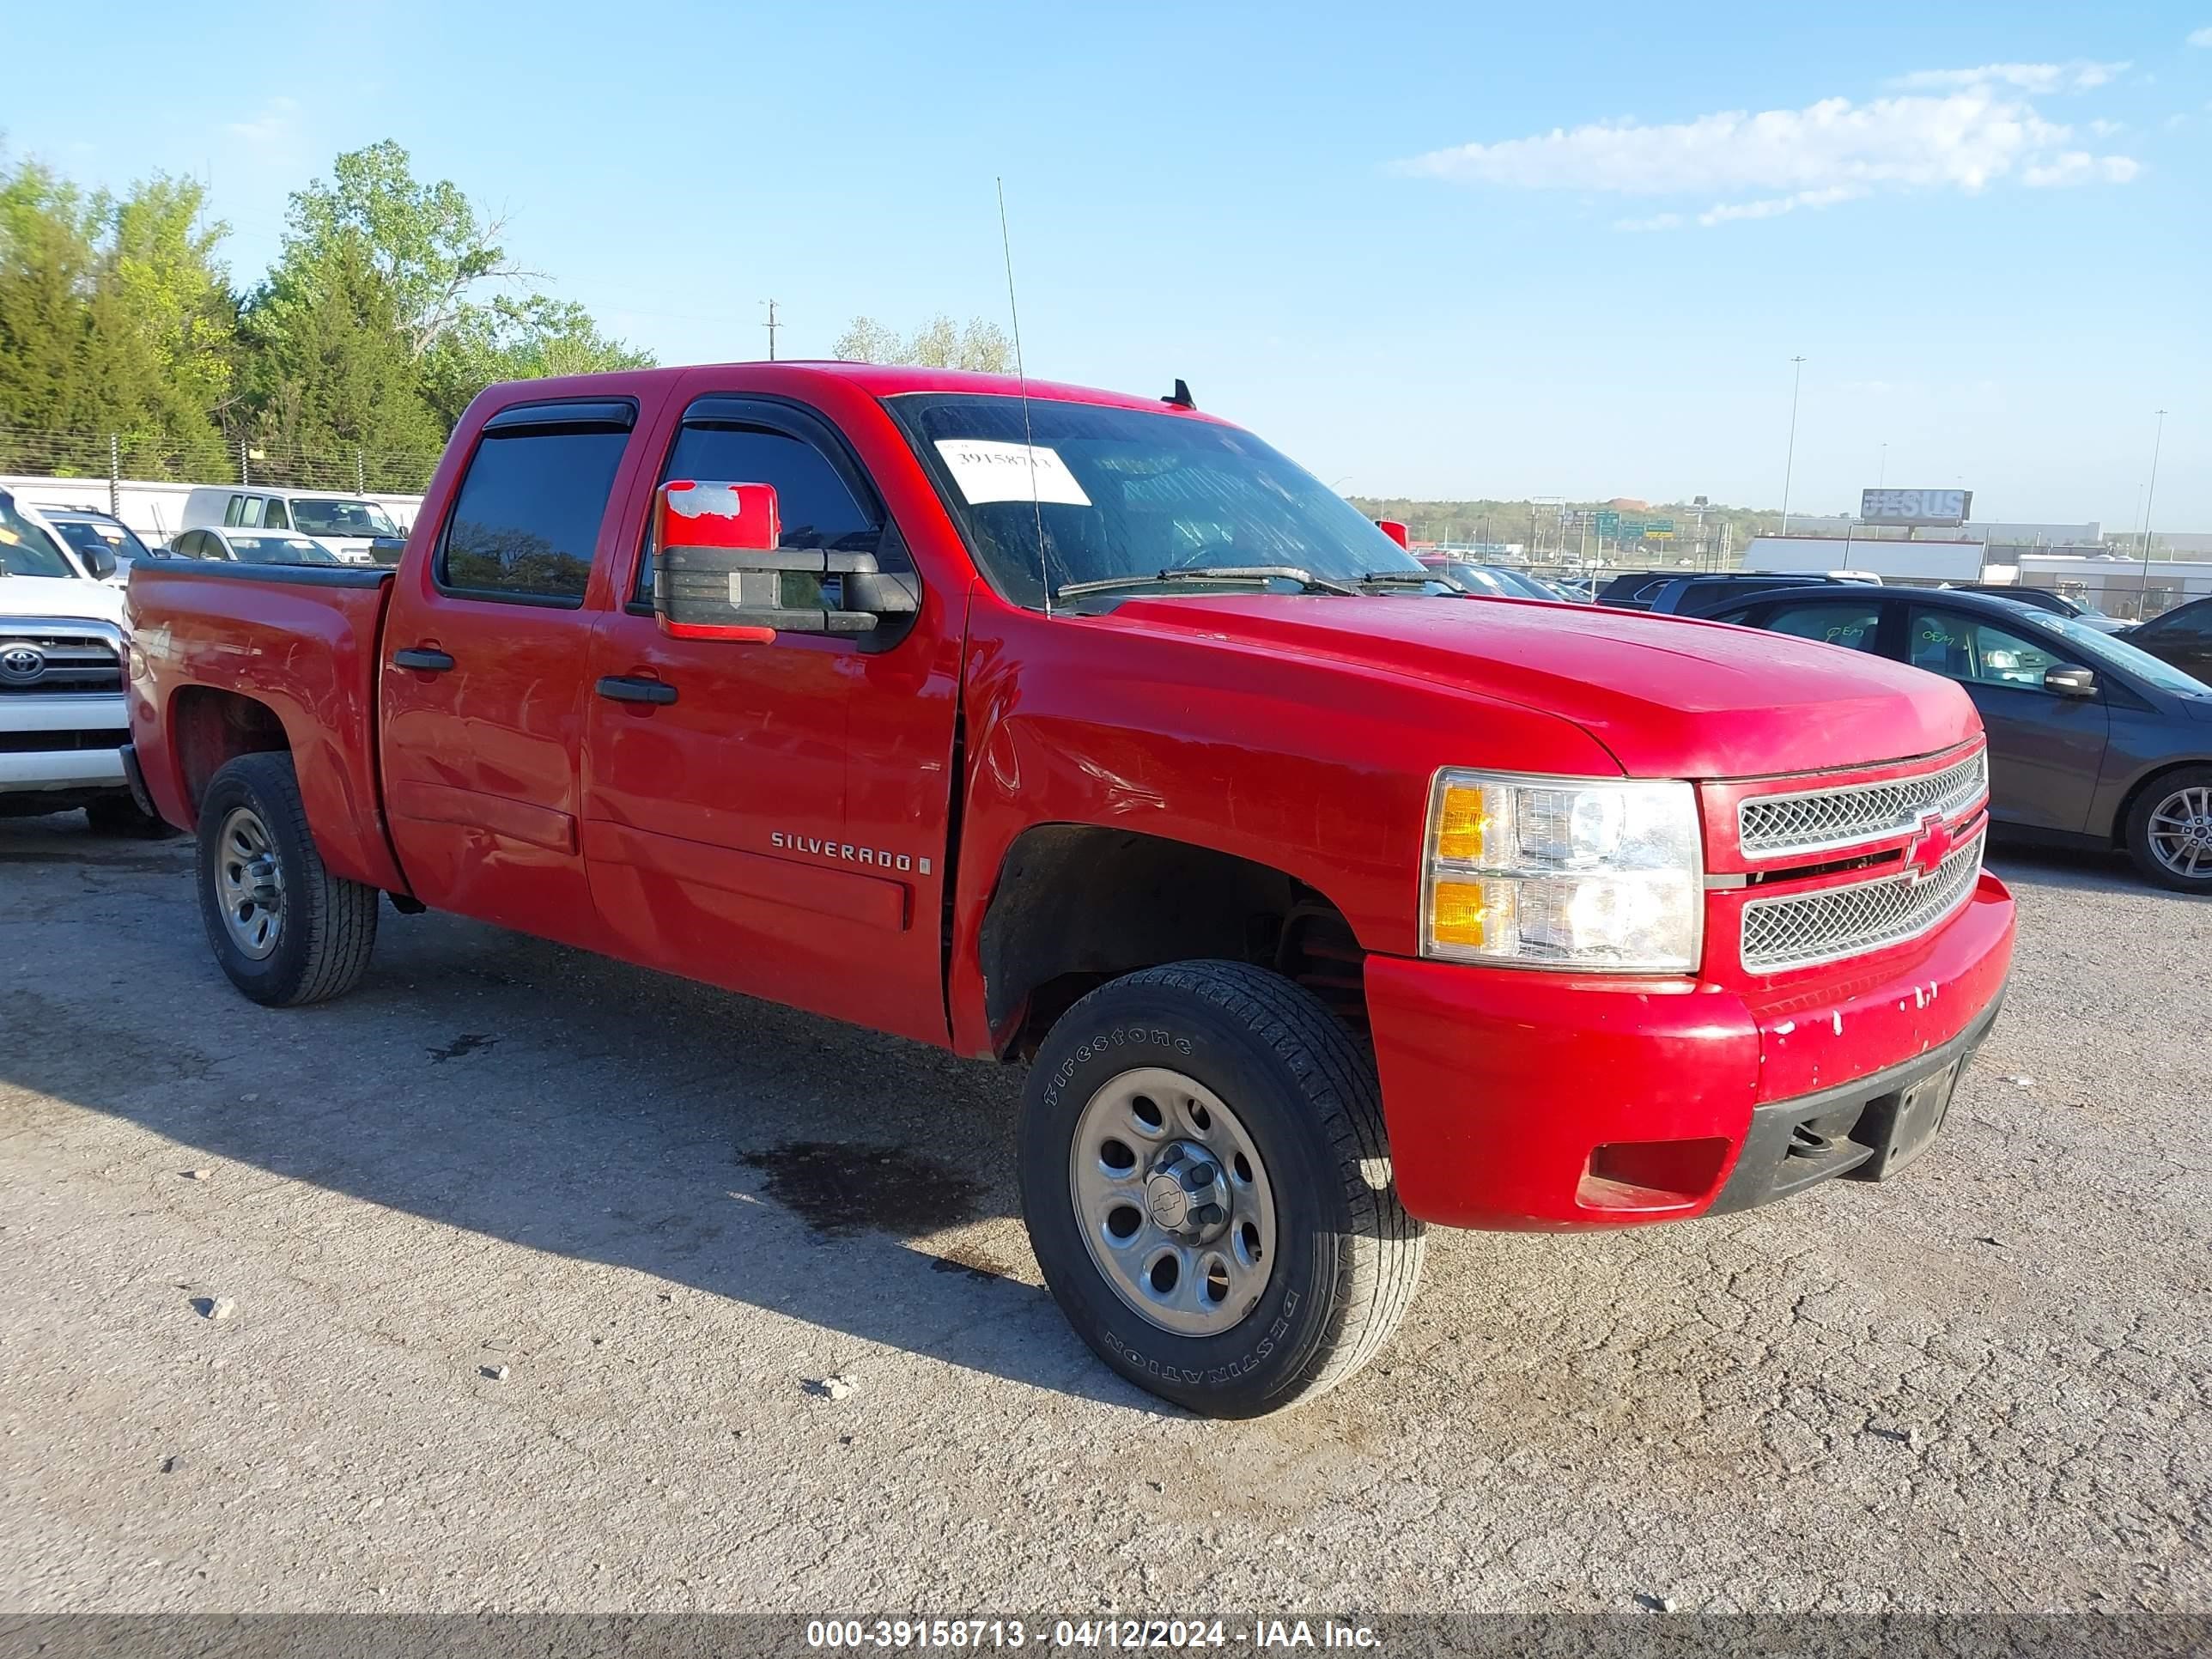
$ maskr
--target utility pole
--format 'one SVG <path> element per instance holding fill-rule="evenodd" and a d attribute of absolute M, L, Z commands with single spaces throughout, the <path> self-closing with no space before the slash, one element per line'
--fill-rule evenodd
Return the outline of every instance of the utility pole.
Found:
<path fill-rule="evenodd" d="M 2162 408 L 2155 412 L 2157 418 L 2149 477 L 2145 495 L 2142 522 L 2142 592 L 2139 600 L 2139 611 L 2147 611 L 2150 555 L 2151 519 L 2158 464 L 2162 439 L 2163 421 L 2168 411 Z"/>
<path fill-rule="evenodd" d="M 1880 464 L 1878 469 L 1878 489 L 1886 484 L 1886 459 L 1887 445 L 1886 441 L 1881 445 Z"/>
<path fill-rule="evenodd" d="M 1785 462 L 1785 477 L 1783 501 L 1781 533 L 1786 536 L 1788 532 L 1790 512 L 1789 507 L 1791 481 L 1794 467 L 1794 444 L 1802 378 L 1802 364 L 1806 359 L 1802 356 L 1793 356 L 1793 393 L 1788 448 Z"/>
<path fill-rule="evenodd" d="M 777 301 L 770 299 L 763 302 L 766 307 L 768 315 L 765 326 L 769 337 L 769 361 L 776 362 L 776 335 L 780 325 L 777 316 Z"/>

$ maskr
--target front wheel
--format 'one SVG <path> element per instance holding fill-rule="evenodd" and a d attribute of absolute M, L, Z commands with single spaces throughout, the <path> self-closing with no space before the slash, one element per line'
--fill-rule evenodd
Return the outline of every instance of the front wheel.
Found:
<path fill-rule="evenodd" d="M 1387 1341 L 1409 1304 L 1420 1272 L 1424 1233 L 1395 1197 L 1374 1067 L 1340 1022 L 1311 994 L 1274 974 L 1233 962 L 1191 962 L 1140 971 L 1109 983 L 1077 1003 L 1047 1036 L 1028 1080 L 1018 1158 L 1025 1223 L 1047 1285 L 1076 1330 L 1115 1370 L 1152 1392 L 1211 1417 L 1253 1417 L 1311 1398 L 1361 1368 Z"/>
<path fill-rule="evenodd" d="M 252 1000 L 270 1006 L 295 1006 L 326 1000 L 352 988 L 365 970 L 374 945 L 378 915 L 376 889 L 329 873 L 314 843 L 289 754 L 264 751 L 235 757 L 215 774 L 203 798 L 198 821 L 198 873 L 204 925 L 217 961 L 237 988 Z"/>
<path fill-rule="evenodd" d="M 2128 850 L 2139 870 L 2151 880 L 2184 892 L 2212 892 L 2212 768 L 2187 768 L 2154 782 L 2134 804 L 2124 831 Z"/>

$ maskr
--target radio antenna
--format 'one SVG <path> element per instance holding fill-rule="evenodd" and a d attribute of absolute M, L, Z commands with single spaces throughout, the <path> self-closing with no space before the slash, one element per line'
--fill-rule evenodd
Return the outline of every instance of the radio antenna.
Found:
<path fill-rule="evenodd" d="M 1054 594 L 1047 558 L 1029 399 L 1005 202 L 1002 175 L 995 179 L 1018 383 L 1024 422 L 1024 442 L 1030 484 L 1044 612 L 1048 618 L 1052 614 Z"/>

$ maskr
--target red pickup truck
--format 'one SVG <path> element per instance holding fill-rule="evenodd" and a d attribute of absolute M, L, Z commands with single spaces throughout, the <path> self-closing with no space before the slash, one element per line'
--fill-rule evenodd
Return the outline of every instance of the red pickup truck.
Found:
<path fill-rule="evenodd" d="M 447 910 L 1030 1071 L 1017 1154 L 1025 1220 L 1043 1276 L 1078 1331 L 1117 1371 L 1199 1412 L 1248 1416 L 1285 1406 L 1351 1374 L 1391 1333 L 1415 1288 L 1425 1224 L 1568 1231 L 1697 1217 L 1768 1201 L 1832 1176 L 1893 1176 L 1926 1147 L 2006 986 L 2014 904 L 1982 866 L 1987 768 L 1975 710 L 1958 687 L 1871 656 L 1766 632 L 1459 593 L 1276 451 L 1189 404 L 933 370 L 784 363 L 658 370 L 492 387 L 459 422 L 397 568 L 143 565 L 132 575 L 130 770 L 164 819 L 197 830 L 205 930 L 221 966 L 248 997 L 291 1006 L 345 992 L 368 967 L 380 906 Z"/>

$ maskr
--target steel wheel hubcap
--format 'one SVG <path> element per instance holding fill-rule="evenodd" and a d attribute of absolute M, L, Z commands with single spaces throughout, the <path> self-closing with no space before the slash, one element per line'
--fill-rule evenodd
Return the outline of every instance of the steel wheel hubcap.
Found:
<path fill-rule="evenodd" d="M 2212 785 L 2177 790 L 2155 806 L 2149 818 L 2148 840 L 2153 854 L 2165 867 L 2182 877 L 2212 878 Z"/>
<path fill-rule="evenodd" d="M 1120 1073 L 1095 1092 L 1078 1121 L 1070 1153 L 1070 1188 L 1078 1223 L 1095 1265 L 1123 1302 L 1152 1324 L 1179 1334 L 1206 1336 L 1231 1329 L 1250 1313 L 1268 1285 L 1276 1247 L 1275 1206 L 1258 1149 L 1234 1112 L 1204 1085 L 1171 1069 L 1151 1067 Z"/>
<path fill-rule="evenodd" d="M 239 807 L 228 814 L 222 823 L 216 843 L 216 884 L 225 927 L 234 945 L 251 959 L 265 959 L 277 947 L 285 909 L 282 867 L 264 822 L 252 808 Z"/>

